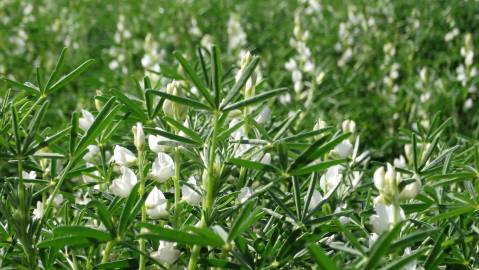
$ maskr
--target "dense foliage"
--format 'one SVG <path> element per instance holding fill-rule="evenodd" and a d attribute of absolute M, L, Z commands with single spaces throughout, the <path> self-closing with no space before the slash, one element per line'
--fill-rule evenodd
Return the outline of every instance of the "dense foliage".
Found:
<path fill-rule="evenodd" d="M 477 269 L 479 265 L 478 207 L 479 177 L 477 61 L 475 56 L 479 5 L 474 1 L 336 1 L 324 0 L 280 1 L 74 1 L 28 1 L 6 0 L 0 2 L 0 220 L 0 269 L 314 269 Z"/>

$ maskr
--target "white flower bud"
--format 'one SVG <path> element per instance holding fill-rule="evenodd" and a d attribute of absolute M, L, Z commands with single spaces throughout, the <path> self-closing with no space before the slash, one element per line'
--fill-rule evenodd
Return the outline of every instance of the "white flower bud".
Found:
<path fill-rule="evenodd" d="M 400 193 L 399 196 L 401 200 L 406 200 L 414 198 L 418 195 L 421 189 L 422 184 L 419 178 L 416 178 L 414 182 L 411 183 L 406 185 Z"/>
<path fill-rule="evenodd" d="M 336 155 L 341 158 L 345 158 L 351 155 L 353 151 L 353 146 L 349 140 L 347 139 L 345 140 L 342 141 L 342 142 L 335 146 L 332 152 Z"/>
<path fill-rule="evenodd" d="M 163 142 L 172 141 L 160 135 L 149 135 L 148 138 L 148 143 L 150 150 L 151 150 L 156 153 L 169 151 L 171 147 L 167 145 L 161 144 L 158 143 Z"/>
<path fill-rule="evenodd" d="M 114 149 L 114 156 L 113 156 L 115 163 L 116 163 L 121 166 L 125 166 L 128 167 L 135 164 L 137 160 L 136 156 L 129 150 L 121 146 L 117 145 L 116 145 Z"/>
<path fill-rule="evenodd" d="M 115 195 L 124 198 L 128 197 L 135 184 L 137 183 L 137 178 L 133 171 L 126 167 L 122 166 L 120 170 L 121 170 L 121 176 L 118 178 L 112 181 L 112 183 L 110 186 L 110 191 Z"/>
<path fill-rule="evenodd" d="M 38 174 L 34 171 L 27 172 L 23 171 L 22 172 L 22 178 L 25 179 L 36 179 L 37 175 Z"/>
<path fill-rule="evenodd" d="M 348 133 L 346 132 L 354 133 L 356 129 L 356 125 L 355 121 L 351 120 L 346 120 L 342 122 L 342 128 L 343 132 Z"/>
<path fill-rule="evenodd" d="M 316 208 L 323 199 L 323 198 L 320 192 L 316 190 L 314 190 L 310 200 L 310 202 L 308 206 L 307 205 L 308 211 L 311 211 Z M 304 198 L 306 204 L 307 197 Z"/>
<path fill-rule="evenodd" d="M 163 193 L 156 187 L 154 187 L 152 191 L 151 191 L 146 199 L 145 204 L 146 210 L 149 217 L 153 219 L 163 218 L 168 216 L 169 214 L 167 208 L 167 201 Z"/>
<path fill-rule="evenodd" d="M 175 165 L 173 160 L 168 154 L 160 152 L 155 160 L 152 165 L 152 169 L 151 174 L 152 177 L 160 182 L 164 182 L 173 176 L 175 172 Z"/>
<path fill-rule="evenodd" d="M 384 189 L 385 185 L 385 172 L 384 167 L 379 167 L 374 173 L 373 179 L 375 187 L 380 191 Z"/>
<path fill-rule="evenodd" d="M 263 110 L 260 113 L 255 119 L 258 124 L 264 124 L 266 123 L 270 120 L 271 116 L 271 111 L 269 107 L 265 106 L 264 106 Z"/>
<path fill-rule="evenodd" d="M 145 140 L 145 136 L 144 134 L 143 127 L 142 123 L 139 122 L 136 124 L 137 125 L 132 127 L 132 131 L 134 135 L 134 144 L 137 148 L 138 150 L 143 149 Z"/>
<path fill-rule="evenodd" d="M 34 220 L 38 220 L 42 218 L 44 214 L 44 210 L 43 203 L 41 201 L 37 201 L 36 207 L 33 211 L 33 218 Z"/>
<path fill-rule="evenodd" d="M 79 118 L 79 126 L 82 130 L 86 132 L 91 126 L 93 123 L 95 119 L 95 117 L 89 111 L 85 110 L 81 110 L 82 112 L 82 116 L 83 117 Z"/>
<path fill-rule="evenodd" d="M 96 158 L 99 154 L 100 153 L 100 149 L 98 146 L 94 145 L 89 145 L 87 146 L 88 152 L 84 155 L 83 160 L 87 161 L 85 162 L 93 163 L 95 163 L 94 162 Z"/>
<path fill-rule="evenodd" d="M 337 185 L 341 182 L 342 176 L 341 172 L 343 168 L 341 165 L 336 165 L 331 167 L 330 166 L 326 172 L 320 179 L 320 187 L 325 194 L 334 190 Z"/>

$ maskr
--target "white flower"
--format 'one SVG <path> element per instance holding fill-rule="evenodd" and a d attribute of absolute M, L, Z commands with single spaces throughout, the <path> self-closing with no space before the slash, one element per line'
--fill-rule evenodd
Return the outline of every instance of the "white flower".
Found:
<path fill-rule="evenodd" d="M 405 169 L 407 166 L 407 164 L 404 156 L 402 155 L 401 154 L 399 158 L 395 158 L 393 162 L 394 166 L 394 167 L 399 168 Z"/>
<path fill-rule="evenodd" d="M 167 217 L 169 213 L 168 214 L 167 205 L 167 201 L 163 193 L 156 187 L 154 187 L 152 191 L 151 191 L 146 199 L 145 204 L 147 213 L 150 218 L 155 219 Z"/>
<path fill-rule="evenodd" d="M 354 133 L 356 129 L 356 125 L 355 121 L 351 120 L 344 120 L 342 123 L 342 128 L 343 132 L 348 133 L 346 132 Z"/>
<path fill-rule="evenodd" d="M 314 190 L 310 200 L 310 202 L 308 206 L 307 205 L 308 211 L 311 211 L 317 207 L 322 200 L 323 198 L 320 192 L 316 190 Z M 307 198 L 307 197 L 304 198 L 306 204 Z"/>
<path fill-rule="evenodd" d="M 250 187 L 244 187 L 240 189 L 240 192 L 238 196 L 238 199 L 240 203 L 244 203 L 246 201 L 252 196 L 253 192 L 252 188 Z"/>
<path fill-rule="evenodd" d="M 150 150 L 151 150 L 156 153 L 168 151 L 171 147 L 167 145 L 163 145 L 158 143 L 164 141 L 165 142 L 170 141 L 170 140 L 160 135 L 149 135 L 148 138 L 148 143 Z"/>
<path fill-rule="evenodd" d="M 22 172 L 22 178 L 25 179 L 36 179 L 37 175 L 38 174 L 34 171 L 27 172 L 23 171 Z"/>
<path fill-rule="evenodd" d="M 137 125 L 132 127 L 132 131 L 134 135 L 134 144 L 137 148 L 138 149 L 142 149 L 144 145 L 145 137 L 142 123 L 139 122 L 136 124 Z"/>
<path fill-rule="evenodd" d="M 120 178 L 115 179 L 110 186 L 110 191 L 115 195 L 124 198 L 128 197 L 135 184 L 137 183 L 137 178 L 133 171 L 130 169 L 126 167 L 122 166 L 120 170 L 121 170 L 121 174 Z"/>
<path fill-rule="evenodd" d="M 268 122 L 270 120 L 271 116 L 271 110 L 270 108 L 265 106 L 258 116 L 257 115 L 256 119 L 255 119 L 258 124 L 264 124 Z"/>
<path fill-rule="evenodd" d="M 228 233 L 220 226 L 218 225 L 214 225 L 213 227 L 212 225 L 212 230 L 218 235 L 226 242 L 228 237 Z"/>
<path fill-rule="evenodd" d="M 353 146 L 349 140 L 348 139 L 344 140 L 333 148 L 333 153 L 341 158 L 345 158 L 351 155 L 353 150 Z"/>
<path fill-rule="evenodd" d="M 81 110 L 82 112 L 82 116 L 83 117 L 79 118 L 79 127 L 86 132 L 91 126 L 93 123 L 95 119 L 95 117 L 89 111 L 85 110 Z"/>
<path fill-rule="evenodd" d="M 405 215 L 403 211 L 399 206 L 395 207 L 392 203 L 391 205 L 386 205 L 380 202 L 379 198 L 376 198 L 374 206 L 377 214 L 370 217 L 370 222 L 373 226 L 374 233 L 380 234 L 388 230 L 397 223 L 405 219 Z"/>
<path fill-rule="evenodd" d="M 117 145 L 116 145 L 114 149 L 114 155 L 113 157 L 116 163 L 121 166 L 124 166 L 128 167 L 136 163 L 137 159 L 135 155 L 129 150 L 121 146 Z"/>
<path fill-rule="evenodd" d="M 405 265 L 402 269 L 403 270 L 416 270 L 417 268 L 417 260 L 412 260 L 412 261 Z M 404 256 L 407 256 L 411 254 L 412 252 L 410 247 L 406 247 L 404 251 Z"/>
<path fill-rule="evenodd" d="M 406 185 L 400 193 L 399 195 L 400 199 L 405 200 L 415 198 L 419 193 L 421 189 L 422 184 L 419 178 L 417 178 L 411 183 Z"/>
<path fill-rule="evenodd" d="M 266 164 L 270 164 L 271 162 L 271 155 L 270 153 L 266 153 L 266 155 L 265 153 L 261 160 L 261 163 Z"/>
<path fill-rule="evenodd" d="M 58 207 L 63 203 L 64 199 L 62 194 L 57 194 L 53 199 L 53 205 L 56 207 Z"/>
<path fill-rule="evenodd" d="M 375 186 L 379 191 L 383 190 L 386 184 L 385 183 L 385 172 L 384 167 L 380 167 L 374 172 L 373 181 Z"/>
<path fill-rule="evenodd" d="M 326 172 L 320 179 L 320 186 L 324 193 L 332 192 L 335 188 L 341 181 L 342 177 L 341 171 L 343 169 L 341 165 L 336 165 L 331 167 L 326 171 Z"/>
<path fill-rule="evenodd" d="M 153 258 L 162 263 L 170 265 L 174 263 L 178 258 L 180 256 L 180 252 L 177 248 L 176 250 L 174 243 L 169 242 L 161 240 L 160 241 L 159 247 L 157 251 L 150 254 L 152 258 Z"/>
<path fill-rule="evenodd" d="M 100 151 L 100 149 L 98 146 L 94 145 L 89 145 L 87 146 L 88 152 L 84 155 L 83 160 L 84 160 L 87 162 L 88 162 L 92 163 L 98 155 Z"/>
<path fill-rule="evenodd" d="M 41 201 L 37 201 L 36 207 L 33 211 L 33 219 L 37 220 L 42 218 L 43 214 L 44 214 L 44 210 L 43 203 Z"/>
<path fill-rule="evenodd" d="M 315 131 L 326 128 L 327 127 L 327 123 L 323 120 L 322 119 L 318 119 L 313 128 L 314 132 Z"/>
<path fill-rule="evenodd" d="M 188 204 L 193 205 L 195 206 L 200 205 L 202 198 L 201 194 L 200 194 L 196 191 L 199 188 L 196 183 L 196 179 L 192 176 L 188 178 L 188 185 L 183 185 L 181 188 L 182 196 L 182 200 L 186 201 Z M 193 186 L 196 189 L 191 188 L 189 185 Z"/>
<path fill-rule="evenodd" d="M 175 165 L 173 160 L 168 154 L 160 152 L 161 153 L 158 153 L 157 157 L 153 163 L 152 166 L 151 176 L 160 182 L 164 182 L 173 176 L 175 172 Z"/>

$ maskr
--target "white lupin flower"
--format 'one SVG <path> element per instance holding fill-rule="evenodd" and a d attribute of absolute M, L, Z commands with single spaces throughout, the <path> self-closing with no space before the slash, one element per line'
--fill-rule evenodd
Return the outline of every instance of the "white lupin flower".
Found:
<path fill-rule="evenodd" d="M 266 153 L 261 160 L 261 163 L 266 164 L 270 164 L 271 162 L 271 155 L 270 153 Z"/>
<path fill-rule="evenodd" d="M 129 150 L 121 146 L 117 145 L 116 145 L 114 149 L 114 155 L 113 157 L 115 162 L 119 165 L 128 167 L 136 163 L 137 159 L 135 155 Z"/>
<path fill-rule="evenodd" d="M 94 145 L 89 145 L 87 146 L 88 152 L 84 155 L 83 160 L 85 160 L 87 162 L 93 163 L 100 152 L 100 148 L 98 146 Z"/>
<path fill-rule="evenodd" d="M 421 189 L 422 184 L 419 178 L 416 178 L 414 182 L 411 183 L 406 185 L 400 193 L 399 195 L 400 199 L 405 200 L 415 198 L 419 193 Z"/>
<path fill-rule="evenodd" d="M 26 172 L 27 171 L 22 171 L 22 178 L 25 179 L 36 179 L 37 175 L 38 174 L 34 171 Z"/>
<path fill-rule="evenodd" d="M 188 180 L 188 185 L 183 185 L 181 188 L 182 198 L 182 200 L 187 202 L 187 203 L 191 205 L 196 206 L 200 205 L 202 198 L 201 194 L 199 194 L 196 190 L 200 189 L 199 188 L 196 182 L 196 179 L 192 176 L 190 176 Z M 194 189 L 189 186 L 190 185 L 195 188 L 196 189 Z"/>
<path fill-rule="evenodd" d="M 132 170 L 124 166 L 122 166 L 120 170 L 121 170 L 121 176 L 118 178 L 112 181 L 112 183 L 110 186 L 110 191 L 115 195 L 124 198 L 128 197 L 135 184 L 137 183 L 137 177 Z"/>
<path fill-rule="evenodd" d="M 162 263 L 170 265 L 176 262 L 180 255 L 180 251 L 179 250 L 175 248 L 175 244 L 167 241 L 160 240 L 160 242 L 159 247 L 157 251 L 150 253 L 151 257 Z"/>
<path fill-rule="evenodd" d="M 341 182 L 342 176 L 341 172 L 343 168 L 341 165 L 337 165 L 330 167 L 326 172 L 320 179 L 320 187 L 323 191 L 325 194 L 334 190 L 337 185 Z"/>
<path fill-rule="evenodd" d="M 255 119 L 258 124 L 264 124 L 268 122 L 270 120 L 271 116 L 271 109 L 269 107 L 265 106 L 258 116 L 257 115 L 256 119 Z"/>
<path fill-rule="evenodd" d="M 138 149 L 143 149 L 144 144 L 145 140 L 145 136 L 144 134 L 143 127 L 142 123 L 139 122 L 136 124 L 137 125 L 132 127 L 132 131 L 134 135 L 134 144 L 137 148 Z"/>
<path fill-rule="evenodd" d="M 167 145 L 163 145 L 158 143 L 163 142 L 170 141 L 170 140 L 160 135 L 149 135 L 148 138 L 148 143 L 150 150 L 156 153 L 168 151 L 171 147 Z"/>
<path fill-rule="evenodd" d="M 308 206 L 308 211 L 311 211 L 317 207 L 322 200 L 323 198 L 322 194 L 319 191 L 315 190 L 314 190 L 310 200 L 309 206 L 308 204 L 307 208 Z M 307 197 L 304 198 L 306 204 L 307 198 Z"/>
<path fill-rule="evenodd" d="M 251 197 L 253 193 L 253 189 L 250 187 L 244 187 L 240 189 L 240 192 L 238 196 L 238 199 L 240 203 L 244 203 L 246 201 Z"/>
<path fill-rule="evenodd" d="M 146 199 L 145 204 L 147 213 L 150 218 L 155 219 L 167 217 L 169 214 L 167 208 L 167 201 L 163 193 L 156 187 L 154 187 L 152 191 L 151 191 Z"/>
<path fill-rule="evenodd" d="M 327 123 L 323 120 L 322 119 L 318 119 L 314 126 L 313 130 L 316 130 L 314 131 L 318 130 L 323 129 L 327 127 Z"/>
<path fill-rule="evenodd" d="M 36 207 L 33 211 L 33 218 L 34 220 L 38 220 L 41 219 L 44 213 L 44 209 L 43 204 L 41 201 L 37 201 L 36 206 Z"/>
<path fill-rule="evenodd" d="M 407 163 L 404 156 L 402 155 L 401 154 L 399 158 L 395 158 L 393 162 L 394 166 L 394 167 L 399 168 L 405 169 L 407 167 Z"/>
<path fill-rule="evenodd" d="M 335 146 L 332 152 L 341 158 L 345 158 L 351 155 L 353 151 L 353 146 L 349 140 L 347 139 L 345 140 L 342 141 L 342 142 Z"/>
<path fill-rule="evenodd" d="M 379 191 L 383 190 L 386 184 L 385 183 L 385 172 L 384 167 L 380 167 L 375 170 L 373 177 L 373 181 L 375 186 Z"/>
<path fill-rule="evenodd" d="M 224 227 L 222 227 L 218 225 L 214 225 L 213 227 L 212 225 L 212 230 L 223 239 L 223 241 L 227 242 L 228 234 L 223 228 Z"/>
<path fill-rule="evenodd" d="M 356 130 L 356 125 L 355 121 L 351 120 L 344 120 L 342 123 L 342 128 L 343 132 L 347 132 L 354 133 Z"/>
<path fill-rule="evenodd" d="M 370 222 L 373 226 L 374 233 L 380 234 L 388 230 L 395 224 L 405 219 L 405 215 L 403 210 L 398 206 L 390 205 L 386 205 L 380 202 L 381 201 L 376 197 L 374 207 L 377 214 L 370 217 Z"/>
<path fill-rule="evenodd" d="M 152 167 L 151 176 L 160 182 L 164 182 L 173 176 L 175 172 L 175 165 L 173 160 L 169 155 L 165 153 L 159 152 L 156 159 L 155 160 L 152 165 Z"/>
<path fill-rule="evenodd" d="M 63 203 L 64 199 L 62 194 L 57 194 L 53 199 L 53 205 L 56 207 L 58 207 Z"/>
<path fill-rule="evenodd" d="M 82 130 L 86 132 L 91 126 L 93 123 L 95 119 L 95 117 L 89 111 L 81 109 L 82 115 L 82 116 L 83 117 L 79 118 L 79 126 Z"/>

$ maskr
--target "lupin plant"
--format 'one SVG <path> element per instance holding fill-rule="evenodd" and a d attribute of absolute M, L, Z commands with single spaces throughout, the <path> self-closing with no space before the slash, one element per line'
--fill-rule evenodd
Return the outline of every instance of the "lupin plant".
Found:
<path fill-rule="evenodd" d="M 477 265 L 477 188 L 474 181 L 479 175 L 479 152 L 474 139 L 464 137 L 455 141 L 445 140 L 444 134 L 454 121 L 444 121 L 437 115 L 426 122 L 417 120 L 411 130 L 404 128 L 394 140 L 404 149 L 399 156 L 377 159 L 365 145 L 361 127 L 351 118 L 338 123 L 317 119 L 315 124 L 304 123 L 308 113 L 290 108 L 283 114 L 274 107 L 282 106 L 280 97 L 294 92 L 294 87 L 275 88 L 270 78 L 260 79 L 259 57 L 249 52 L 242 55 L 238 67 L 227 68 L 218 47 L 207 49 L 201 47 L 189 61 L 179 52 L 173 53 L 177 66 L 149 63 L 162 68 L 153 82 L 146 76 L 134 89 L 100 89 L 88 108 L 79 108 L 69 114 L 68 124 L 51 126 L 55 110 L 49 106 L 55 95 L 85 72 L 94 60 L 88 60 L 62 77 L 66 49 L 62 51 L 56 65 L 46 80 L 42 70 L 36 69 L 36 85 L 3 78 L 10 89 L 4 93 L 0 107 L 0 152 L 2 159 L 8 161 L 2 174 L 0 212 L 1 268 L 12 269 L 310 269 L 436 269 L 452 266 L 463 269 L 474 269 Z"/>

